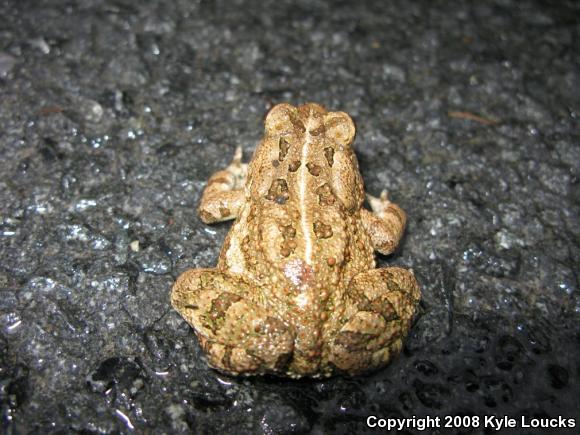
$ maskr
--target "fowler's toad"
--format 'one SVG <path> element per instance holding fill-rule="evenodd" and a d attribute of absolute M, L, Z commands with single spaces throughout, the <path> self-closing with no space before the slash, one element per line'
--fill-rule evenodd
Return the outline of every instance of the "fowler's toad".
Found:
<path fill-rule="evenodd" d="M 375 268 L 374 250 L 387 255 L 395 249 L 404 231 L 406 215 L 398 206 L 388 200 L 385 192 L 378 198 L 368 196 L 372 212 L 362 207 L 365 195 L 356 157 L 351 146 L 356 131 L 351 118 L 344 112 L 329 112 L 315 103 L 297 107 L 280 103 L 271 109 L 265 120 L 265 136 L 258 146 L 249 165 L 241 163 L 241 149 L 237 150 L 233 163 L 211 177 L 202 197 L 199 213 L 205 223 L 237 219 L 225 240 L 216 269 L 191 269 L 183 273 L 174 284 L 171 296 L 172 305 L 194 329 L 212 367 L 233 374 L 257 374 L 270 373 L 292 377 L 327 376 L 339 372 L 352 375 L 383 366 L 399 352 L 420 298 L 419 287 L 411 271 L 396 267 Z"/>

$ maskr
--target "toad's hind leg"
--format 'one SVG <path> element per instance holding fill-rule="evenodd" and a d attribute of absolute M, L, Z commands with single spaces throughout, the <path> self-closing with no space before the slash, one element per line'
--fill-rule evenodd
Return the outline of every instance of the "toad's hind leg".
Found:
<path fill-rule="evenodd" d="M 398 267 L 390 267 L 371 270 L 355 276 L 352 280 L 348 290 L 347 303 L 342 325 L 336 335 L 330 347 L 330 361 L 340 370 L 350 374 L 354 374 L 384 366 L 401 350 L 403 341 L 408 332 L 411 322 L 420 298 L 420 291 L 416 280 L 412 272 Z"/>
<path fill-rule="evenodd" d="M 192 269 L 183 273 L 177 280 L 172 289 L 171 300 L 173 306 L 194 329 L 206 354 L 212 367 L 234 374 L 253 374 L 282 371 L 292 355 L 294 347 L 294 333 L 281 321 L 264 308 L 258 306 L 246 297 L 249 293 L 249 285 L 240 278 L 214 269 Z"/>

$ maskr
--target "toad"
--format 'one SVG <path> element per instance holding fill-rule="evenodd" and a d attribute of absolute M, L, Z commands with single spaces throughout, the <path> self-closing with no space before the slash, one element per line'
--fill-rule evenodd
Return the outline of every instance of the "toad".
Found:
<path fill-rule="evenodd" d="M 208 224 L 231 219 L 235 221 L 224 242 L 216 268 L 190 269 L 179 276 L 172 289 L 171 304 L 193 328 L 212 368 L 235 375 L 271 374 L 292 377 L 325 377 L 338 373 L 354 375 L 385 366 L 401 349 L 420 299 L 420 289 L 412 272 L 399 267 L 375 268 L 375 251 L 389 255 L 398 245 L 406 225 L 406 214 L 383 193 L 379 197 L 367 196 L 371 210 L 364 208 L 365 192 L 352 144 L 356 128 L 349 115 L 343 112 L 329 112 L 316 103 L 297 106 L 278 104 L 270 110 L 265 120 L 265 133 L 249 164 L 242 163 L 239 147 L 230 166 L 212 175 L 202 195 L 198 212 L 202 220 Z"/>

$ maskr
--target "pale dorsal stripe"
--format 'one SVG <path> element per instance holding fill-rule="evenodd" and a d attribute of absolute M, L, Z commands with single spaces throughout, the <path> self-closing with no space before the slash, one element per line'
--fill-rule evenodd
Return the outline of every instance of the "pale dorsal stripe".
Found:
<path fill-rule="evenodd" d="M 307 184 L 309 173 L 306 164 L 309 154 L 309 148 L 311 144 L 312 138 L 310 134 L 310 126 L 312 117 L 310 112 L 306 124 L 304 142 L 301 154 L 301 159 L 302 163 L 299 169 L 298 180 L 300 186 L 299 191 L 299 199 L 301 219 L 301 227 L 304 240 L 305 250 L 305 260 L 307 264 L 311 265 L 313 245 L 311 230 L 311 223 L 309 219 L 309 211 L 306 203 L 306 199 L 308 195 L 307 188 Z"/>

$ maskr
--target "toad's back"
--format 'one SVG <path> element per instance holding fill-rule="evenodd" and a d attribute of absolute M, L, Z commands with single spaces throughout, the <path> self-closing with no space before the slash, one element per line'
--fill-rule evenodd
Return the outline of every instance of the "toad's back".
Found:
<path fill-rule="evenodd" d="M 286 300 L 290 294 L 298 306 L 315 309 L 318 301 L 342 287 L 357 273 L 374 267 L 373 250 L 358 213 L 365 195 L 354 151 L 348 145 L 352 140 L 354 129 L 349 116 L 341 112 L 328 112 L 317 104 L 308 104 L 297 108 L 281 105 L 274 114 L 270 114 L 266 123 L 266 135 L 257 148 L 249 168 L 246 186 L 246 201 L 222 251 L 220 267 L 239 273 L 253 281 L 268 294 L 264 295 L 265 303 L 281 298 Z"/>
<path fill-rule="evenodd" d="M 360 207 L 365 196 L 355 155 L 349 146 L 354 132 L 352 120 L 342 112 L 328 113 L 319 105 L 309 104 L 297 108 L 283 106 L 268 117 L 265 137 L 258 147 L 250 165 L 246 185 L 246 202 L 224 245 L 219 267 L 241 275 L 252 284 L 253 292 L 246 297 L 290 323 L 296 332 L 294 369 L 303 372 L 316 372 L 326 349 L 324 343 L 330 342 L 328 335 L 336 331 L 345 289 L 356 274 L 374 268 L 373 248 L 360 219 Z"/>

